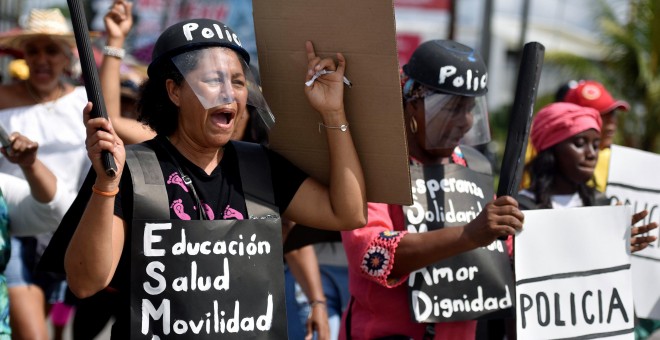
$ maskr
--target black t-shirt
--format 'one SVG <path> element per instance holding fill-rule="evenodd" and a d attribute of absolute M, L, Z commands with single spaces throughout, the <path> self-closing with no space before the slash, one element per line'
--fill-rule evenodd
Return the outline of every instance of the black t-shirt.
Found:
<path fill-rule="evenodd" d="M 170 205 L 170 218 L 177 220 L 199 220 L 199 214 L 192 191 L 186 187 L 178 170 L 172 159 L 176 160 L 181 169 L 192 181 L 196 192 L 210 220 L 237 219 L 243 219 L 247 213 L 239 171 L 237 154 L 231 143 L 227 144 L 220 164 L 209 174 L 188 160 L 164 137 L 157 137 L 147 143 L 156 153 L 163 175 Z M 306 179 L 307 175 L 280 155 L 266 148 L 270 165 L 275 203 L 281 212 L 285 211 L 302 182 Z M 121 189 L 115 200 L 115 214 L 126 221 L 132 220 L 133 191 L 130 176 L 130 171 L 125 168 L 120 185 Z"/>

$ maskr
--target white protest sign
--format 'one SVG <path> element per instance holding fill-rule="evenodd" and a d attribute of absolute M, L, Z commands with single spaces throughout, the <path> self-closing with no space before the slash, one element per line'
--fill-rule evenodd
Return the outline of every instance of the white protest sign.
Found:
<path fill-rule="evenodd" d="M 549 209 L 525 211 L 524 230 L 515 237 L 516 306 L 517 334 L 520 339 L 554 339 L 565 338 L 588 339 L 602 337 L 621 339 L 633 339 L 634 318 L 629 256 L 629 227 L 631 215 L 629 208 L 621 206 L 607 206 L 564 209 Z"/>
<path fill-rule="evenodd" d="M 640 224 L 647 224 L 654 221 L 660 223 L 660 179 L 657 175 L 657 170 L 660 166 L 660 155 L 635 149 L 614 145 L 611 149 L 611 155 L 607 188 L 606 193 L 608 197 L 612 197 L 614 202 L 620 202 L 632 207 L 633 213 L 645 209 L 649 210 L 649 214 Z M 660 240 L 657 240 L 644 250 L 634 253 L 631 259 L 635 308 L 638 317 L 660 320 L 660 291 L 659 287 L 660 277 Z M 655 229 L 648 234 L 659 236 L 659 230 Z"/>

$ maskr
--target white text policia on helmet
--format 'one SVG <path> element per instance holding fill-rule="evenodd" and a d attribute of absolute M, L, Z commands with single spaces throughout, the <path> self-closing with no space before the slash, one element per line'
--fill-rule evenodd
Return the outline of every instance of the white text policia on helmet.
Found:
<path fill-rule="evenodd" d="M 478 71 L 475 71 L 476 74 L 473 77 L 473 71 L 467 68 L 465 76 L 461 75 L 456 76 L 452 79 L 448 79 L 457 73 L 458 68 L 452 65 L 448 65 L 440 68 L 438 84 L 441 85 L 445 84 L 446 81 L 450 81 L 453 86 L 459 89 L 465 85 L 467 90 L 472 90 L 476 92 L 481 89 L 485 89 L 487 85 L 488 74 L 486 73 L 480 76 L 479 78 Z"/>
<path fill-rule="evenodd" d="M 212 24 L 214 30 L 208 27 L 202 28 L 201 33 L 202 37 L 208 39 L 212 39 L 217 35 L 218 39 L 224 40 L 226 35 L 226 41 L 233 42 L 242 47 L 242 45 L 237 35 L 236 34 L 225 29 L 225 33 L 224 36 L 221 27 L 217 24 Z M 193 22 L 191 23 L 187 23 L 182 26 L 184 35 L 188 41 L 194 40 L 193 35 L 192 37 L 193 32 L 199 28 L 199 24 Z"/>

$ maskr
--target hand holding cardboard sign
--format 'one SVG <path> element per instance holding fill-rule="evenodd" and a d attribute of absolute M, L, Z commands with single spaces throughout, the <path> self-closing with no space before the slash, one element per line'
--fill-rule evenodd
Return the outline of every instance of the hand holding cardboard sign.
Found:
<path fill-rule="evenodd" d="M 313 75 L 312 79 L 306 82 L 305 83 L 306 86 L 312 86 L 312 85 L 317 78 L 321 76 L 327 74 L 332 73 L 335 71 L 330 71 L 323 69 L 319 71 L 318 71 Z M 352 83 L 344 76 L 343 81 L 349 88 L 352 87 Z"/>
<path fill-rule="evenodd" d="M 343 81 L 346 62 L 344 57 L 341 53 L 337 53 L 338 64 L 331 58 L 326 58 L 322 59 L 316 55 L 313 45 L 311 41 L 306 41 L 306 49 L 308 60 L 308 71 L 306 77 L 306 82 L 311 80 L 317 72 L 322 70 L 331 71 L 317 77 L 315 81 L 309 86 L 305 86 L 305 93 L 310 103 L 314 109 L 321 113 L 324 123 L 330 126 L 340 125 L 346 123 L 343 100 Z"/>
<path fill-rule="evenodd" d="M 513 235 L 518 231 L 522 230 L 524 218 L 523 213 L 518 209 L 518 205 L 516 200 L 509 196 L 501 196 L 486 205 L 482 212 L 473 220 L 465 226 L 465 233 L 467 238 L 478 247 L 488 245 L 499 237 Z"/>

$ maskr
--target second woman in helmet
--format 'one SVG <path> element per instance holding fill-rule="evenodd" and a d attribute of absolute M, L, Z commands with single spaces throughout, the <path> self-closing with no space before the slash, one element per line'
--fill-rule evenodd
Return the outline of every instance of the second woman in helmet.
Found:
<path fill-rule="evenodd" d="M 412 272 L 438 262 L 493 243 L 498 237 L 511 235 L 522 228 L 523 217 L 514 198 L 504 196 L 494 200 L 484 193 L 485 204 L 477 215 L 467 223 L 455 223 L 449 229 L 445 220 L 437 223 L 403 206 L 369 203 L 368 224 L 363 228 L 341 233 L 349 264 L 349 286 L 351 301 L 344 317 L 340 338 L 357 339 L 470 339 L 475 337 L 476 321 L 460 321 L 431 324 L 419 323 L 411 319 L 410 294 L 406 282 Z M 486 143 L 490 138 L 484 97 L 487 91 L 487 71 L 482 59 L 473 49 L 453 41 L 435 40 L 420 45 L 413 54 L 408 64 L 403 67 L 402 86 L 414 196 L 426 196 L 415 184 L 420 183 L 413 174 L 423 172 L 426 178 L 438 178 L 438 183 L 448 167 L 466 167 L 477 172 L 488 173 L 490 166 L 486 158 L 465 144 L 476 145 Z M 424 219 L 426 232 L 410 232 L 420 219 Z M 442 211 L 428 206 L 428 199 L 419 211 L 427 212 Z"/>

